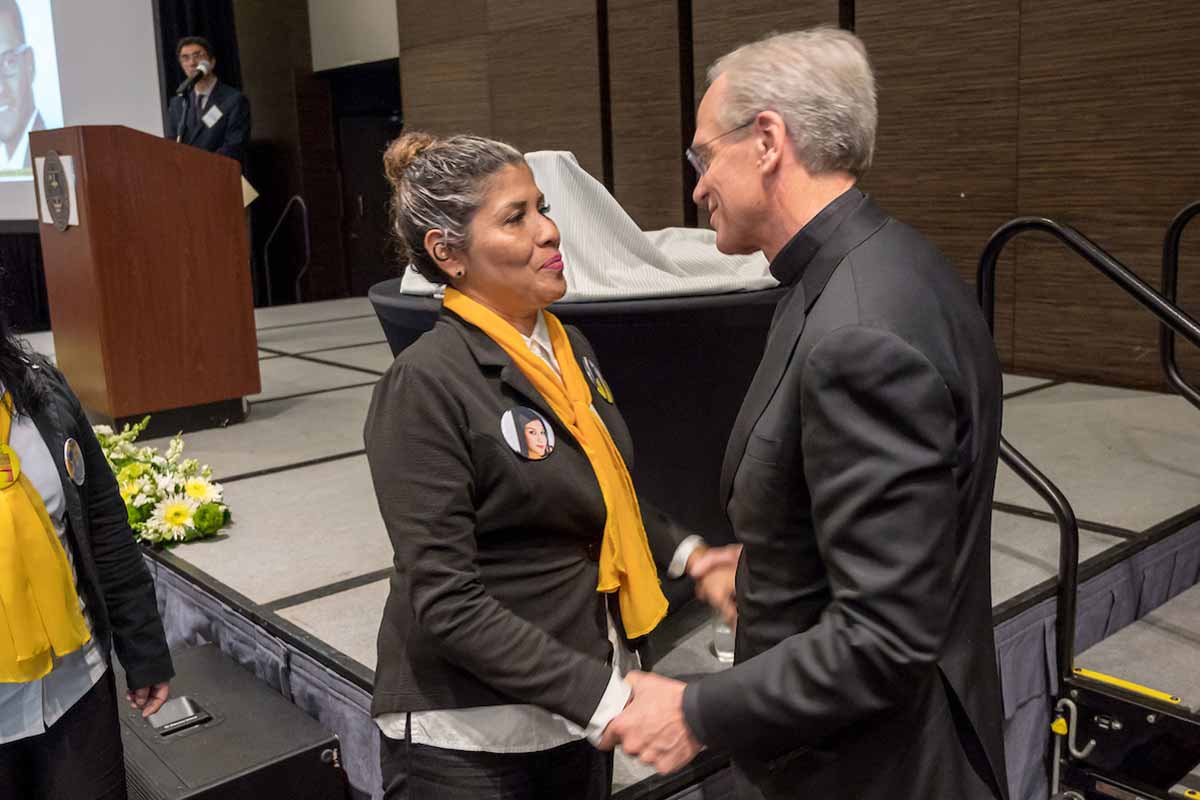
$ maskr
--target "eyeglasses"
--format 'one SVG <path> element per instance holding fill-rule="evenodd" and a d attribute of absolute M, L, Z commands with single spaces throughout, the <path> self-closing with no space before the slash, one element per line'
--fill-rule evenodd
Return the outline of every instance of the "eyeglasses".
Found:
<path fill-rule="evenodd" d="M 699 177 L 703 177 L 709 168 L 711 159 L 704 153 L 712 143 L 747 127 L 754 123 L 754 118 L 711 139 L 702 144 L 687 148 L 685 154 L 687 159 Z"/>
<path fill-rule="evenodd" d="M 0 53 L 0 76 L 8 78 L 14 77 L 19 74 L 22 64 L 21 56 L 31 48 L 28 44 L 23 44 Z"/>

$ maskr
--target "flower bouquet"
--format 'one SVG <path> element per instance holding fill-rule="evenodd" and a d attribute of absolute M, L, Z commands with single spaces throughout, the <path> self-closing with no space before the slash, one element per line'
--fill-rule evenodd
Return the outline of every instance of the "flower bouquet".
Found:
<path fill-rule="evenodd" d="M 213 481 L 210 467 L 182 457 L 184 444 L 181 436 L 172 437 L 165 456 L 150 446 L 137 447 L 134 443 L 147 426 L 150 417 L 135 425 L 127 425 L 117 434 L 110 426 L 94 426 L 95 433 L 107 460 L 117 479 L 121 496 L 124 501 L 130 525 L 138 539 L 144 542 L 167 544 L 213 537 L 231 522 L 231 513 L 223 501 L 223 488 Z"/>

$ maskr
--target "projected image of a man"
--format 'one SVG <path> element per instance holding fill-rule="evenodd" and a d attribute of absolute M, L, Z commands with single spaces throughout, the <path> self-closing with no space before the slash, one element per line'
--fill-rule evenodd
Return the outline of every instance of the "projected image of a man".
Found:
<path fill-rule="evenodd" d="M 32 87 L 35 74 L 35 59 L 32 47 L 27 43 L 21 11 L 14 0 L 0 0 L 0 146 L 0 171 L 27 169 L 31 166 L 28 135 L 31 130 L 42 130 L 45 126 L 34 100 Z"/>

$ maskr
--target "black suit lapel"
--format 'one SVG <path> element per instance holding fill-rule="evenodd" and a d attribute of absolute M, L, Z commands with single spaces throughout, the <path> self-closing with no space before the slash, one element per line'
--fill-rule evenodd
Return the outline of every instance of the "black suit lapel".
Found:
<path fill-rule="evenodd" d="M 763 357 L 748 390 L 731 432 L 722 467 L 720 487 L 722 508 L 728 503 L 735 475 L 744 455 L 749 435 L 769 403 L 781 381 L 803 332 L 808 313 L 836 269 L 848 253 L 876 232 L 888 219 L 887 215 L 865 196 L 857 209 L 833 232 L 829 239 L 814 255 L 794 287 L 780 302 L 775 314 Z"/>
<path fill-rule="evenodd" d="M 544 415 L 559 421 L 560 427 L 566 432 L 566 427 L 553 411 L 547 402 L 532 384 L 517 365 L 509 359 L 507 364 L 502 369 L 500 375 L 501 381 L 525 398 L 529 405 L 533 407 Z M 506 359 L 508 354 L 504 354 Z"/>
<path fill-rule="evenodd" d="M 440 318 L 458 329 L 475 359 L 484 368 L 498 369 L 500 381 L 522 396 L 528 405 L 549 418 L 558 421 L 563 433 L 570 435 L 565 425 L 554 412 L 545 399 L 503 349 L 482 330 L 467 322 L 450 311 L 443 309 Z"/>
<path fill-rule="evenodd" d="M 750 433 L 777 388 L 806 321 L 806 297 L 803 283 L 798 283 L 778 304 L 764 354 L 741 406 L 730 435 L 721 471 L 720 490 L 722 507 L 726 504 L 732 490 L 733 478 L 742 460 Z"/>

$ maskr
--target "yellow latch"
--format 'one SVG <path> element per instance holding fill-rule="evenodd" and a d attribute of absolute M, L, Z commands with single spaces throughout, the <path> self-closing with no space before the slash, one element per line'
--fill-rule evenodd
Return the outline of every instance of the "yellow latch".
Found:
<path fill-rule="evenodd" d="M 1185 789 L 1184 794 L 1186 798 L 1200 799 L 1200 792 L 1190 789 Z"/>
<path fill-rule="evenodd" d="M 1100 682 L 1171 704 L 1181 704 L 1180 697 L 1153 689 L 1102 673 L 1080 668 L 1075 668 L 1074 673 L 1079 676 Z"/>
<path fill-rule="evenodd" d="M 1053 722 L 1051 726 L 1052 732 L 1060 736 L 1066 736 L 1068 732 L 1068 724 L 1064 717 L 1058 716 Z"/>

